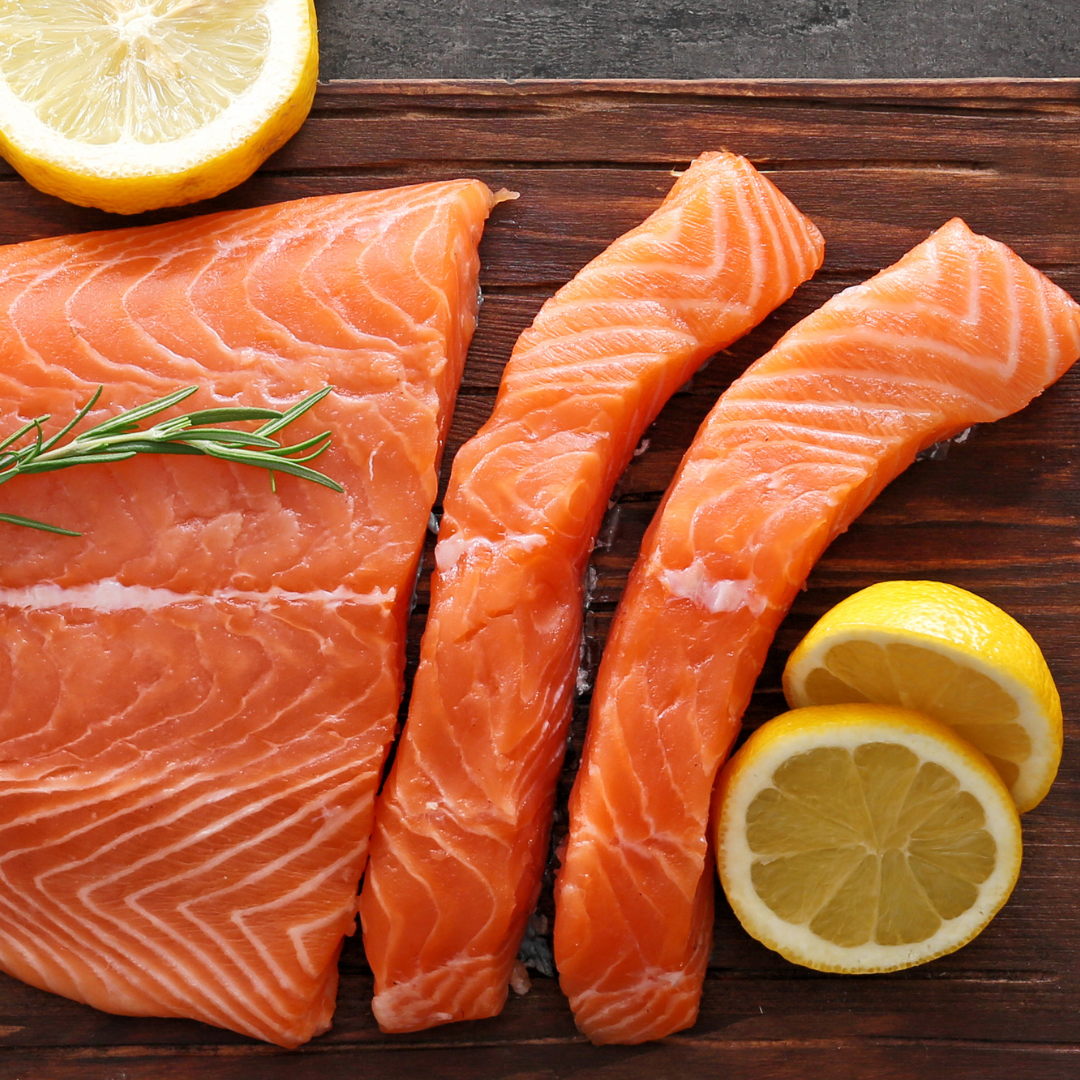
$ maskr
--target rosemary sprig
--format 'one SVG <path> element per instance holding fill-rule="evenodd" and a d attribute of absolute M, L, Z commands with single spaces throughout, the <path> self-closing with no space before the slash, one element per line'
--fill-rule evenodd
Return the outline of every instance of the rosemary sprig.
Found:
<path fill-rule="evenodd" d="M 335 481 L 304 464 L 321 454 L 331 443 L 330 430 L 292 445 L 282 445 L 271 437 L 312 408 L 332 391 L 332 386 L 323 387 L 282 412 L 270 409 L 239 407 L 200 410 L 163 420 L 148 428 L 139 428 L 141 422 L 180 403 L 198 390 L 194 385 L 121 413 L 80 434 L 61 447 L 60 442 L 83 420 L 100 398 L 103 388 L 99 386 L 90 399 L 66 425 L 46 440 L 42 425 L 51 418 L 48 413 L 35 418 L 0 442 L 0 485 L 18 476 L 56 470 L 84 464 L 119 461 L 141 454 L 172 454 L 203 455 L 268 469 L 273 487 L 275 473 L 282 472 L 314 482 L 341 493 L 343 489 Z M 82 535 L 62 527 L 11 514 L 0 514 L 0 521 L 68 536 Z M 254 432 L 218 426 L 224 423 L 256 420 L 267 421 Z M 18 450 L 15 445 L 32 434 L 32 441 Z"/>

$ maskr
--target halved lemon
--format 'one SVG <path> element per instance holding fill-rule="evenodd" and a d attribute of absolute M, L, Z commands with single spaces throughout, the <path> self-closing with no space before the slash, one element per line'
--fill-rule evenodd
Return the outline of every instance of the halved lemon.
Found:
<path fill-rule="evenodd" d="M 1017 810 L 998 775 L 981 754 L 943 725 L 911 710 L 886 705 L 850 704 L 797 709 L 770 721 L 755 732 L 725 767 L 717 789 L 716 842 L 718 871 L 730 904 L 747 932 L 795 963 L 824 971 L 866 973 L 907 968 L 958 949 L 977 935 L 1006 901 L 1018 877 L 1021 859 L 1021 831 Z"/>
<path fill-rule="evenodd" d="M 790 656 L 783 677 L 784 693 L 790 707 L 868 701 L 907 706 L 943 722 L 975 746 L 990 760 L 1009 788 L 1020 812 L 1030 810 L 1044 798 L 1056 775 L 1062 751 L 1062 713 L 1058 691 L 1038 645 L 1016 620 L 983 598 L 951 585 L 925 581 L 892 581 L 875 584 L 847 598 L 824 615 Z"/>
<path fill-rule="evenodd" d="M 0 152 L 34 187 L 75 203 L 127 214 L 209 198 L 243 181 L 300 127 L 312 104 L 318 71 L 316 19 L 312 0 L 0 0 Z"/>

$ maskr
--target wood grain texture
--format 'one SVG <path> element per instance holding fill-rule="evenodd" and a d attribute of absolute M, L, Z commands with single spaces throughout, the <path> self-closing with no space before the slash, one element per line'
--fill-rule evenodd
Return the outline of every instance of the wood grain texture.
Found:
<path fill-rule="evenodd" d="M 300 1051 L 285 1052 L 192 1022 L 111 1017 L 0 976 L 0 1078 L 210 1078 L 465 1077 L 745 1077 L 937 1077 L 1050 1080 L 1080 1075 L 1080 632 L 1080 371 L 1073 371 L 1024 412 L 978 431 L 943 460 L 916 463 L 826 552 L 778 635 L 746 718 L 748 730 L 783 709 L 779 675 L 788 652 L 821 613 L 851 591 L 884 578 L 934 578 L 970 588 L 1015 614 L 1041 643 L 1064 699 L 1066 748 L 1061 775 L 1047 800 L 1024 820 L 1025 862 L 1015 896 L 982 936 L 959 952 L 909 972 L 869 977 L 828 976 L 796 968 L 746 937 L 721 897 L 713 956 L 698 1026 L 657 1046 L 597 1049 L 581 1042 L 555 980 L 534 974 L 533 989 L 494 1020 L 393 1037 L 380 1035 L 370 1013 L 371 980 L 357 937 L 346 943 L 335 1028 Z M 593 671 L 618 596 L 648 521 L 695 430 L 720 392 L 791 325 L 840 289 L 886 266 L 953 214 L 1008 244 L 1076 296 L 1080 294 L 1080 80 L 935 82 L 499 82 L 339 83 L 321 86 L 309 123 L 253 180 L 207 205 L 142 215 L 140 223 L 309 195 L 469 174 L 522 195 L 496 209 L 482 245 L 484 302 L 443 465 L 486 418 L 511 344 L 555 287 L 658 204 L 678 170 L 700 151 L 724 146 L 750 156 L 819 225 L 828 241 L 823 271 L 758 329 L 715 359 L 671 400 L 622 480 L 592 562 L 586 667 Z M 0 243 L 132 223 L 40 195 L 6 169 L 0 172 Z M 410 666 L 415 663 L 431 561 L 430 543 L 409 638 Z M 579 701 L 563 788 L 565 800 L 584 729 L 588 694 Z M 539 909 L 551 918 L 550 882 Z"/>

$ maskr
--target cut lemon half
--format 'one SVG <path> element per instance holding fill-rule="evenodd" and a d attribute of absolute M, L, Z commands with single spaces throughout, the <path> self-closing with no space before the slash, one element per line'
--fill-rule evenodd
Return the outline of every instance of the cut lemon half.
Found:
<path fill-rule="evenodd" d="M 784 694 L 790 707 L 866 701 L 903 705 L 940 720 L 978 748 L 990 760 L 1010 790 L 1020 812 L 1030 810 L 1045 797 L 1058 770 L 1062 749 L 1062 713 L 1058 691 L 1038 645 L 1016 620 L 986 600 L 955 586 L 928 581 L 892 581 L 879 583 L 854 594 L 826 613 L 791 654 L 783 675 Z"/>
<path fill-rule="evenodd" d="M 1016 881 L 1021 863 L 1021 831 L 1017 810 L 998 775 L 980 753 L 941 724 L 911 710 L 882 705 L 852 704 L 798 709 L 771 720 L 752 735 L 724 769 L 717 790 L 716 843 L 718 871 L 730 904 L 747 932 L 794 963 L 825 971 L 864 973 L 889 971 L 913 966 L 958 949 L 977 935 L 1006 901 Z"/>
<path fill-rule="evenodd" d="M 209 198 L 243 181 L 300 127 L 312 104 L 318 69 L 316 21 L 312 0 L 0 0 L 0 152 L 34 187 L 75 203 L 127 214 Z"/>

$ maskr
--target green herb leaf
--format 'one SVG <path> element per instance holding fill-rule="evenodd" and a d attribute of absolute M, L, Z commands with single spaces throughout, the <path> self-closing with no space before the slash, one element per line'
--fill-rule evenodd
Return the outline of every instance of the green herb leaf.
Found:
<path fill-rule="evenodd" d="M 273 491 L 276 473 L 281 472 L 314 482 L 338 492 L 344 491 L 337 482 L 303 464 L 325 451 L 332 440 L 329 430 L 290 446 L 281 445 L 271 437 L 313 407 L 334 389 L 328 385 L 304 398 L 285 411 L 243 406 L 200 410 L 163 420 L 148 429 L 139 429 L 139 424 L 188 398 L 199 389 L 193 385 L 121 413 L 74 437 L 68 444 L 58 445 L 94 407 L 104 389 L 100 385 L 90 399 L 64 427 L 46 440 L 41 426 L 50 416 L 36 417 L 0 442 L 0 485 L 20 475 L 53 471 L 77 465 L 119 461 L 141 454 L 204 455 L 268 470 Z M 0 513 L 0 521 L 68 536 L 81 535 L 64 528 L 21 516 Z M 253 420 L 267 420 L 254 432 L 214 425 Z M 15 445 L 33 432 L 34 441 L 18 450 Z"/>
<path fill-rule="evenodd" d="M 250 420 L 279 418 L 281 414 L 275 410 L 261 408 L 236 407 L 203 410 L 186 414 L 192 426 Z"/>
<path fill-rule="evenodd" d="M 269 436 L 284 428 L 305 413 L 332 391 L 333 387 L 329 385 L 315 392 L 294 405 L 279 416 L 276 420 L 272 420 L 258 429 L 256 434 Z"/>
<path fill-rule="evenodd" d="M 81 533 L 20 516 L 0 513 L 0 521 L 16 525 L 24 526 L 47 532 L 74 537 L 82 536 Z"/>
<path fill-rule="evenodd" d="M 90 429 L 80 437 L 98 436 L 123 430 L 128 430 L 136 426 L 138 422 L 148 417 L 159 413 L 187 398 L 197 391 L 198 387 L 189 386 L 164 397 L 126 411 Z M 99 387 L 91 401 L 84 409 L 84 414 L 93 405 L 103 388 Z"/>
<path fill-rule="evenodd" d="M 199 447 L 207 454 L 222 459 L 244 464 L 257 465 L 275 472 L 281 472 L 300 477 L 320 484 L 340 493 L 345 491 L 337 482 L 288 458 L 283 458 L 230 446 L 222 446 L 209 441 Z"/>
<path fill-rule="evenodd" d="M 100 385 L 84 406 L 76 413 L 75 417 L 43 445 L 42 449 L 47 451 L 60 442 L 91 410 L 101 395 L 104 388 Z M 50 417 L 46 414 L 33 422 L 39 424 Z"/>

